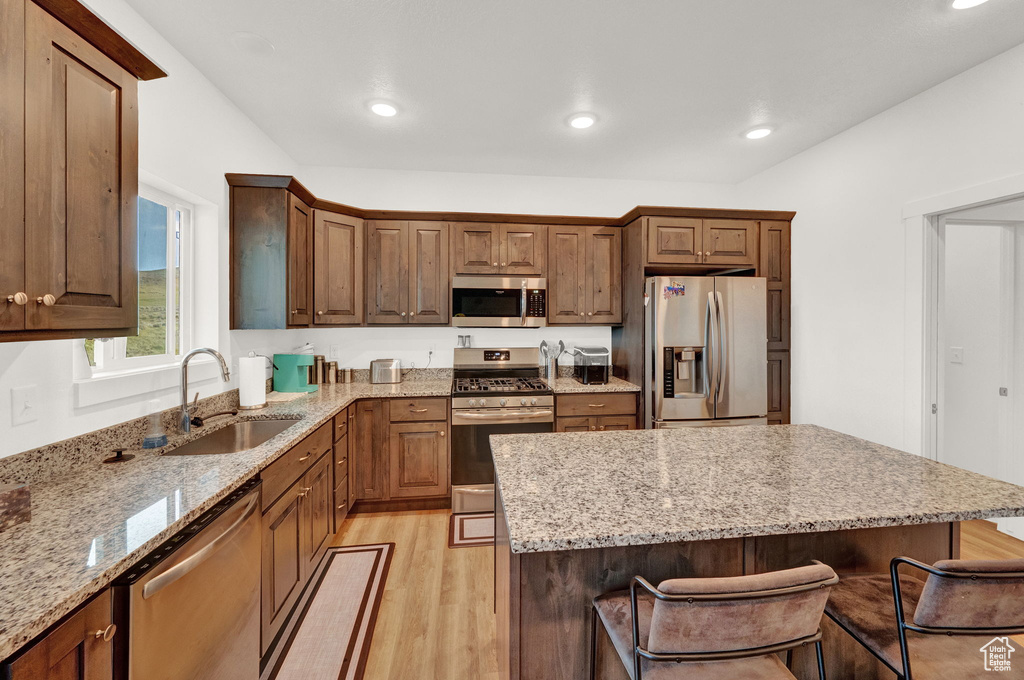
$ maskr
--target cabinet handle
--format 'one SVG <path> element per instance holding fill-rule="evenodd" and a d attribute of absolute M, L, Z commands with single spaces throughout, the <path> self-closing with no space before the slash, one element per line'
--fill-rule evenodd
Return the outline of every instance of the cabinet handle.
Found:
<path fill-rule="evenodd" d="M 298 495 L 300 497 L 306 497 L 312 489 L 313 488 L 304 488 L 303 491 L 299 492 Z"/>
<path fill-rule="evenodd" d="M 415 409 L 411 408 L 409 409 L 411 413 L 423 413 L 428 411 L 429 410 L 425 408 L 423 409 Z"/>
<path fill-rule="evenodd" d="M 347 458 L 343 458 L 336 463 L 339 465 L 340 465 L 344 464 L 347 460 Z"/>
<path fill-rule="evenodd" d="M 605 404 L 601 403 L 603 404 L 589 404 L 587 405 L 591 408 L 601 408 L 605 407 Z"/>
<path fill-rule="evenodd" d="M 36 301 L 38 305 L 39 304 L 44 305 L 49 307 L 54 305 L 56 300 L 52 294 L 47 294 L 41 297 L 37 297 Z"/>
<path fill-rule="evenodd" d="M 353 412 L 354 413 L 350 413 L 348 417 L 350 420 L 354 420 L 355 418 L 355 413 Z"/>
<path fill-rule="evenodd" d="M 13 303 L 22 306 L 26 304 L 28 300 L 27 295 L 23 292 L 18 292 L 12 295 L 8 295 L 6 299 L 8 303 Z"/>
<path fill-rule="evenodd" d="M 343 503 L 343 504 L 337 506 L 337 509 L 340 510 L 344 509 L 346 506 L 347 505 Z"/>
<path fill-rule="evenodd" d="M 298 459 L 298 462 L 302 462 L 306 460 L 312 456 L 312 453 L 308 453 L 307 455 Z"/>
<path fill-rule="evenodd" d="M 105 642 L 109 642 L 115 635 L 117 628 L 115 624 L 111 623 L 104 629 L 95 631 L 94 636 L 97 639 L 101 639 Z"/>

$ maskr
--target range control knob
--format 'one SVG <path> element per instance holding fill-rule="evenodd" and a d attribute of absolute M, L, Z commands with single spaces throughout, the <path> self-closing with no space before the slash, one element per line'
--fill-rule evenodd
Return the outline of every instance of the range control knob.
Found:
<path fill-rule="evenodd" d="M 476 405 L 476 400 L 474 399 L 470 399 L 469 402 L 468 401 L 470 407 L 475 407 Z"/>
<path fill-rule="evenodd" d="M 537 400 L 538 399 L 535 398 L 531 399 L 531 405 L 537 405 Z"/>
<path fill-rule="evenodd" d="M 484 407 L 486 404 L 486 400 L 484 399 L 480 399 L 479 404 L 479 406 Z"/>
<path fill-rule="evenodd" d="M 522 397 L 520 401 L 521 405 L 526 405 L 527 403 L 526 399 Z"/>
<path fill-rule="evenodd" d="M 505 406 L 507 402 L 507 400 L 503 398 L 504 399 L 500 399 L 499 404 L 501 406 Z"/>

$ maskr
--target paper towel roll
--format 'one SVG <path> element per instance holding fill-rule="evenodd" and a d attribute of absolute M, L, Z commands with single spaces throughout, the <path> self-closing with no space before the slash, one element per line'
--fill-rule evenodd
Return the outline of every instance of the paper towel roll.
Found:
<path fill-rule="evenodd" d="M 261 355 L 254 357 L 239 357 L 239 401 L 241 409 L 249 409 L 258 408 L 266 405 L 266 371 L 267 359 Z"/>

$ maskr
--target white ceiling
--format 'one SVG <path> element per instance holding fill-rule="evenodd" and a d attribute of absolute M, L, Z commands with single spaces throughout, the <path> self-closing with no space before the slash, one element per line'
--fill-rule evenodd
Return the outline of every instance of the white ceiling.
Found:
<path fill-rule="evenodd" d="M 1024 1 L 994 0 L 971 10 L 953 10 L 945 0 L 410 0 L 127 0 L 301 165 L 590 177 L 728 182 L 740 181 L 1024 41 Z M 237 31 L 257 32 L 277 48 L 269 55 L 247 53 L 232 46 Z M 600 121 L 588 131 L 569 128 L 565 118 L 581 109 L 596 112 Z M 375 98 L 393 101 L 401 111 L 388 120 L 371 114 L 366 105 Z M 761 141 L 746 141 L 741 133 L 762 123 L 776 127 L 776 133 Z"/>

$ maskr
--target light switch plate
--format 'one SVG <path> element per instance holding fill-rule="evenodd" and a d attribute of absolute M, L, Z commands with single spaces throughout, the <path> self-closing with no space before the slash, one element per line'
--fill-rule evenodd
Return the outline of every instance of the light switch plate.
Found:
<path fill-rule="evenodd" d="M 949 362 L 955 364 L 963 364 L 963 359 L 964 351 L 963 347 L 949 347 Z"/>
<path fill-rule="evenodd" d="M 332 344 L 329 348 L 329 355 L 328 359 L 331 361 L 340 361 L 341 357 L 341 345 Z"/>
<path fill-rule="evenodd" d="M 14 426 L 36 421 L 38 417 L 37 412 L 38 404 L 37 406 L 36 386 L 33 385 L 11 388 L 12 420 Z"/>

